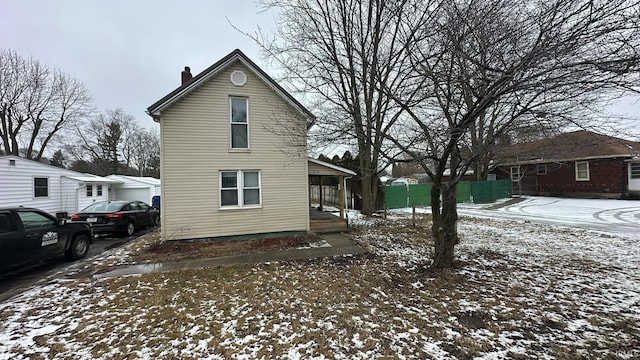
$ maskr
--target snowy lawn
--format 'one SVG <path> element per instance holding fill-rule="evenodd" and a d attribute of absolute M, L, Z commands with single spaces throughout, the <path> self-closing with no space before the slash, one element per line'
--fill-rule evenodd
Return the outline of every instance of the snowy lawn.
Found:
<path fill-rule="evenodd" d="M 0 359 L 74 358 L 89 359 L 415 359 L 461 359 L 472 358 L 499 359 L 589 359 L 593 358 L 630 359 L 640 357 L 640 239 L 618 237 L 590 231 L 531 224 L 519 221 L 463 218 L 460 224 L 461 243 L 457 247 L 458 268 L 436 273 L 427 270 L 432 247 L 424 219 L 414 228 L 407 216 L 399 213 L 386 220 L 362 221 L 366 225 L 354 232 L 355 239 L 373 253 L 367 255 L 252 265 L 242 265 L 101 279 L 59 280 L 29 291 L 0 306 Z M 126 251 L 111 255 L 125 261 Z"/>

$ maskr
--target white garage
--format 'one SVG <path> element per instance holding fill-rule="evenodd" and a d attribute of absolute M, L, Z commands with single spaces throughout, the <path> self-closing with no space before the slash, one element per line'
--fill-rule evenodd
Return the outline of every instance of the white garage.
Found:
<path fill-rule="evenodd" d="M 120 175 L 109 175 L 107 178 L 120 181 L 118 185 L 112 187 L 111 193 L 109 195 L 109 200 L 116 200 L 141 201 L 151 205 L 153 196 L 160 195 L 161 183 L 159 179 L 148 177 L 140 177 Z"/>

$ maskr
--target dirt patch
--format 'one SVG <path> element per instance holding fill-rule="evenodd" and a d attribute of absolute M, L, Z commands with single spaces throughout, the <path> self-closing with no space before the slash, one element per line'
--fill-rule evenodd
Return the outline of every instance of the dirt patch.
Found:
<path fill-rule="evenodd" d="M 160 241 L 159 234 L 150 234 L 150 236 L 143 240 L 143 244 L 135 251 L 132 257 L 137 262 L 148 261 L 152 262 L 159 261 L 173 261 L 189 259 L 199 259 L 252 253 L 285 249 L 296 247 L 319 241 L 321 237 L 315 234 L 310 234 L 299 236 L 293 236 L 257 239 L 215 241 L 206 241 L 187 243 L 177 242 L 173 241 L 165 242 Z"/>

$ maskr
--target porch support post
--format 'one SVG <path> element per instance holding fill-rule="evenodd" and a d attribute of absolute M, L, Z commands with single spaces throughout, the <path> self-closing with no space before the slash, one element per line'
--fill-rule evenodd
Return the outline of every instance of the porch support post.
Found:
<path fill-rule="evenodd" d="M 323 211 L 323 177 L 321 176 L 319 176 L 319 211 Z"/>
<path fill-rule="evenodd" d="M 345 219 L 345 191 L 344 180 L 344 176 L 340 175 L 339 177 L 338 175 L 339 193 L 339 203 L 340 215 L 340 219 L 343 220 Z"/>

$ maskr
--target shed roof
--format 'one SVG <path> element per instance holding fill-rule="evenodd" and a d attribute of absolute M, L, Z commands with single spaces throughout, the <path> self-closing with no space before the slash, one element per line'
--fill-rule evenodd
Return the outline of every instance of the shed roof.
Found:
<path fill-rule="evenodd" d="M 158 121 L 162 111 L 181 99 L 192 91 L 208 81 L 233 64 L 239 61 L 250 70 L 268 86 L 272 88 L 276 93 L 297 110 L 306 118 L 312 120 L 315 116 L 282 87 L 251 60 L 240 50 L 236 49 L 194 77 L 189 81 L 174 90 L 147 108 L 147 113 L 156 121 Z"/>
<path fill-rule="evenodd" d="M 527 143 L 509 145 L 499 149 L 495 160 L 498 165 L 504 165 L 530 163 L 538 163 L 606 158 L 624 158 L 638 156 L 640 152 L 640 143 L 584 130 L 560 134 L 555 137 Z"/>

